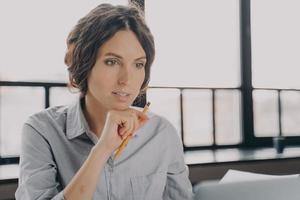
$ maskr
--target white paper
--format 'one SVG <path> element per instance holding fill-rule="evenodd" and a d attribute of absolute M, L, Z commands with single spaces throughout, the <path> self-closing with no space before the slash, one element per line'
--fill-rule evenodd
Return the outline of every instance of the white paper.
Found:
<path fill-rule="evenodd" d="M 263 180 L 270 179 L 275 179 L 287 177 L 298 177 L 299 175 L 300 174 L 286 175 L 275 175 L 261 174 L 249 172 L 242 171 L 229 169 L 227 172 L 220 181 L 222 183 L 236 182 L 245 181 Z"/>

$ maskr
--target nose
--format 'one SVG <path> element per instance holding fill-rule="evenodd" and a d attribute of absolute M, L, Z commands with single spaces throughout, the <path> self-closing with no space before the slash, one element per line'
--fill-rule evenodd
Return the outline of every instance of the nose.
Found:
<path fill-rule="evenodd" d="M 123 85 L 127 85 L 129 82 L 130 78 L 130 74 L 131 74 L 128 68 L 124 66 L 124 67 L 121 68 L 119 72 L 118 80 L 118 84 Z"/>

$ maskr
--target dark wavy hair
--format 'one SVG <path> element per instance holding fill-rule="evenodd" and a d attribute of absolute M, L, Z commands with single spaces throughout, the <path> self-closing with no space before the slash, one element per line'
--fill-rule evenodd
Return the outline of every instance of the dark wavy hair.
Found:
<path fill-rule="evenodd" d="M 88 88 L 88 78 L 97 58 L 97 54 L 100 47 L 107 41 L 114 36 L 114 34 L 121 30 L 130 30 L 135 33 L 136 36 L 146 54 L 145 75 L 145 79 L 141 87 L 140 95 L 144 94 L 148 85 L 150 78 L 150 69 L 154 59 L 155 53 L 154 40 L 152 35 L 144 20 L 144 14 L 136 5 L 122 6 L 121 5 L 115 6 L 108 4 L 101 4 L 92 10 L 85 16 L 81 18 L 69 34 L 67 38 L 67 51 L 65 55 L 65 64 L 68 66 L 70 86 L 71 86 L 80 90 L 82 96 L 86 95 Z"/>

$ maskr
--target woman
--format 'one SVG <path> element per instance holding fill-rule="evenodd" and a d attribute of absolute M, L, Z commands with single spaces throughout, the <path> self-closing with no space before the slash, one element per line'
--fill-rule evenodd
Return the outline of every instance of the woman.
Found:
<path fill-rule="evenodd" d="M 117 6 L 103 4 L 98 6 L 79 21 L 69 35 L 67 40 L 68 50 L 66 54 L 65 61 L 68 67 L 71 85 L 79 89 L 82 97 L 75 104 L 68 106 L 53 107 L 31 116 L 24 125 L 22 139 L 22 152 L 20 158 L 20 173 L 19 186 L 16 192 L 16 200 L 55 199 L 77 200 L 100 199 L 109 199 L 113 200 L 126 199 L 142 200 L 147 199 L 192 199 L 192 189 L 188 176 L 188 171 L 183 159 L 182 144 L 174 128 L 167 120 L 152 113 L 143 113 L 140 109 L 130 106 L 137 97 L 144 92 L 148 84 L 150 75 L 150 68 L 154 58 L 154 43 L 152 35 L 145 23 L 139 10 L 133 7 Z M 114 160 L 115 152 L 126 137 L 130 134 L 134 135 L 120 156 Z"/>

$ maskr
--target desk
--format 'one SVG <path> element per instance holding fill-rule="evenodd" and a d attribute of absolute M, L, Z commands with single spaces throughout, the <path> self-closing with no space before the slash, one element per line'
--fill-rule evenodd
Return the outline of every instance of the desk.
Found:
<path fill-rule="evenodd" d="M 185 162 L 189 165 L 190 173 L 190 179 L 193 184 L 197 183 L 201 181 L 210 180 L 214 180 L 222 178 L 228 169 L 233 169 L 252 172 L 279 175 L 291 174 L 295 174 L 299 173 L 300 163 L 300 147 L 287 147 L 282 154 L 277 154 L 274 148 L 245 149 L 235 149 L 207 150 L 185 152 Z"/>
<path fill-rule="evenodd" d="M 10 181 L 17 180 L 19 176 L 19 165 L 17 164 L 10 164 L 8 165 L 0 165 L 0 184 L 4 182 Z"/>
<path fill-rule="evenodd" d="M 19 168 L 18 164 L 10 164 L 8 165 L 0 165 L 0 200 L 7 200 L 14 199 L 14 194 L 16 190 L 17 186 L 19 170 Z"/>

